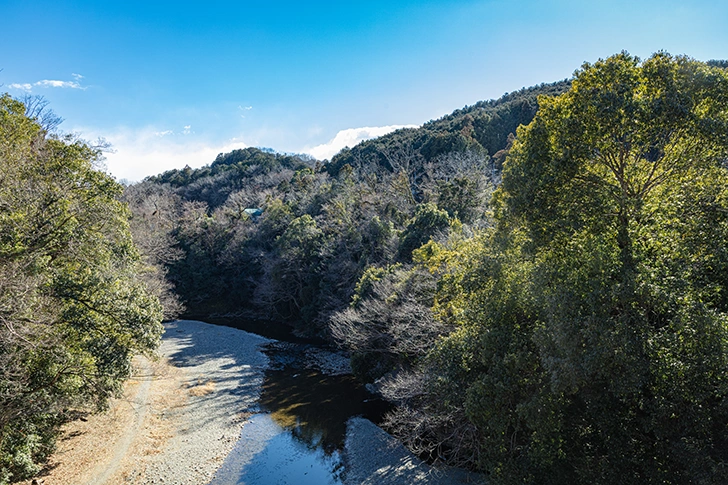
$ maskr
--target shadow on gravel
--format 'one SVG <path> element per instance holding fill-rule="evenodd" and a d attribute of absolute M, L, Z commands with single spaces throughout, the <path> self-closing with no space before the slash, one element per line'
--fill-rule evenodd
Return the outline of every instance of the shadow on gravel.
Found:
<path fill-rule="evenodd" d="M 485 483 L 485 476 L 454 468 L 438 468 L 428 465 L 408 451 L 400 442 L 368 420 L 360 418 L 351 418 L 348 424 L 344 460 L 346 464 L 345 485 L 407 485 L 411 484 L 426 485 L 480 485 Z"/>
<path fill-rule="evenodd" d="M 192 413 L 194 417 L 188 430 L 181 430 L 181 434 L 217 422 L 226 423 L 243 421 L 256 408 L 269 359 L 260 351 L 260 346 L 271 341 L 262 337 L 235 329 L 193 321 L 175 321 L 167 324 L 160 352 L 168 356 L 172 365 L 184 369 L 187 376 L 186 387 L 187 401 L 182 412 Z M 237 436 L 222 436 L 218 439 L 232 439 L 237 440 Z"/>

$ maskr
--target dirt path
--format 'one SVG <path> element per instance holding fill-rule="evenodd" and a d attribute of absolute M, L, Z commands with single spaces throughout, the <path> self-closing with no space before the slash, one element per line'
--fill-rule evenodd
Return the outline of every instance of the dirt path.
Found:
<path fill-rule="evenodd" d="M 111 459 L 108 463 L 98 463 L 90 479 L 85 485 L 100 485 L 105 484 L 120 470 L 125 458 L 128 454 L 133 443 L 140 440 L 140 434 L 144 428 L 144 422 L 149 406 L 149 391 L 154 378 L 151 366 L 147 359 L 139 359 L 140 367 L 137 371 L 137 380 L 141 382 L 137 387 L 136 394 L 131 401 L 132 413 L 130 424 L 116 442 L 112 449 L 113 453 Z"/>
<path fill-rule="evenodd" d="M 163 483 L 182 485 L 198 485 L 208 483 L 234 445 L 251 409 L 257 403 L 267 359 L 258 348 L 267 339 L 232 329 L 191 321 L 169 323 L 159 351 L 161 357 L 154 361 L 139 357 L 135 359 L 133 377 L 125 384 L 123 396 L 112 401 L 108 412 L 91 416 L 64 426 L 57 448 L 45 471 L 37 480 L 44 485 L 102 485 Z M 21 485 L 32 485 L 29 480 Z"/>
<path fill-rule="evenodd" d="M 171 365 L 166 357 L 154 362 L 142 357 L 135 359 L 133 376 L 125 385 L 123 397 L 112 400 L 108 413 L 91 415 L 85 420 L 70 423 L 63 428 L 57 449 L 48 465 L 48 470 L 37 479 L 45 485 L 95 485 L 127 483 L 135 483 L 140 477 L 139 471 L 145 458 L 159 453 L 173 435 L 179 423 L 170 418 L 169 410 L 183 406 L 186 400 L 186 393 L 181 391 L 185 386 L 182 371 Z M 22 485 L 30 485 L 32 481 L 26 481 Z"/>

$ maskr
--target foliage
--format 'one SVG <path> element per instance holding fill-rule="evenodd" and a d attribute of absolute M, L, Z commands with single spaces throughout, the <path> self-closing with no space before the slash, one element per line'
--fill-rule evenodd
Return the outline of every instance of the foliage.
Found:
<path fill-rule="evenodd" d="M 443 231 L 449 227 L 450 220 L 447 212 L 443 210 L 438 209 L 436 205 L 432 203 L 418 205 L 414 216 L 407 225 L 401 238 L 398 250 L 399 257 L 404 260 L 410 260 L 412 251 L 423 245 L 434 235 L 439 231 Z"/>
<path fill-rule="evenodd" d="M 165 319 L 173 319 L 184 310 L 184 306 L 180 301 L 175 286 L 168 277 L 168 266 L 180 260 L 183 252 L 177 247 L 172 233 L 179 215 L 179 200 L 168 185 L 138 184 L 126 188 L 120 199 L 129 206 L 131 212 L 130 227 L 134 242 L 140 253 L 145 264 L 140 269 L 139 276 L 145 283 L 147 287 L 161 302 Z"/>
<path fill-rule="evenodd" d="M 503 170 L 503 182 L 495 194 L 497 228 L 473 243 L 425 246 L 418 255 L 430 268 L 443 274 L 435 306 L 441 316 L 461 327 L 439 343 L 428 359 L 428 398 L 419 406 L 440 418 L 436 436 L 449 436 L 449 453 L 488 472 L 495 483 L 725 483 L 728 436 L 725 369 L 728 362 L 726 300 L 728 202 L 728 77 L 725 72 L 687 58 L 658 53 L 642 63 L 624 52 L 578 70 L 569 92 L 558 97 L 539 99 L 540 110 L 531 124 L 520 129 Z"/>
<path fill-rule="evenodd" d="M 702 63 L 660 52 L 644 62 L 624 53 L 582 67 L 572 80 L 528 88 L 468 107 L 414 129 L 403 129 L 343 150 L 324 165 L 305 157 L 249 148 L 221 155 L 208 167 L 167 172 L 126 190 L 136 214 L 132 224 L 150 241 L 141 245 L 161 263 L 191 313 L 243 312 L 296 324 L 300 332 L 328 337 L 352 352 L 353 365 L 362 379 L 377 380 L 383 393 L 400 405 L 389 424 L 414 449 L 439 459 L 488 471 L 494 483 L 722 483 L 728 446 L 725 381 L 728 291 L 727 214 L 728 81 L 721 61 Z M 156 200 L 164 210 L 155 216 L 147 200 Z M 264 210 L 254 221 L 244 209 Z"/>
<path fill-rule="evenodd" d="M 187 166 L 180 170 L 174 169 L 157 176 L 147 177 L 148 181 L 161 185 L 168 184 L 173 187 L 183 189 L 179 191 L 189 200 L 205 201 L 212 209 L 224 203 L 231 193 L 242 188 L 241 181 L 252 178 L 264 179 L 272 173 L 282 170 L 296 170 L 313 165 L 313 159 L 304 155 L 282 155 L 269 150 L 254 148 L 247 148 L 232 151 L 226 154 L 219 154 L 211 165 L 194 170 Z"/>
<path fill-rule="evenodd" d="M 405 269 L 400 263 L 384 268 L 369 268 L 359 281 L 351 306 L 333 315 L 330 325 L 332 337 L 352 353 L 352 370 L 363 381 L 372 381 L 395 369 L 412 365 L 428 351 L 437 337 L 449 333 L 450 329 L 433 318 L 431 308 L 436 285 L 435 278 L 428 272 L 419 267 Z"/>
<path fill-rule="evenodd" d="M 491 187 L 483 170 L 487 157 L 469 153 L 440 157 L 436 166 L 425 166 L 418 182 L 423 203 L 413 201 L 410 179 L 400 173 L 358 171 L 345 166 L 335 178 L 317 166 L 292 170 L 281 165 L 266 173 L 225 171 L 225 181 L 219 175 L 189 176 L 196 180 L 189 185 L 160 184 L 151 178 L 127 189 L 126 197 L 135 213 L 131 224 L 143 247 L 157 254 L 175 254 L 164 262 L 168 280 L 176 289 L 191 315 L 241 313 L 286 321 L 297 326 L 301 332 L 328 337 L 330 316 L 348 306 L 360 277 L 368 266 L 392 264 L 397 257 L 408 260 L 410 251 L 434 235 L 448 230 L 449 215 L 438 203 L 475 223 L 484 213 L 483 204 Z M 191 188 L 216 185 L 215 194 L 229 194 L 223 202 L 203 195 Z M 259 207 L 263 214 L 253 220 L 244 210 Z M 237 160 L 239 153 L 233 153 L 218 160 Z M 405 154 L 392 154 L 393 160 L 407 160 Z M 261 151 L 267 157 L 275 156 Z"/>
<path fill-rule="evenodd" d="M 728 60 L 710 60 L 705 63 L 709 66 L 714 67 L 724 68 L 728 68 Z"/>
<path fill-rule="evenodd" d="M 161 332 L 161 309 L 157 300 L 138 278 L 139 258 L 129 232 L 127 208 L 117 199 L 122 189 L 111 177 L 92 168 L 100 156 L 99 151 L 76 139 L 49 135 L 38 122 L 26 116 L 23 104 L 5 95 L 0 98 L 0 266 L 0 483 L 24 479 L 37 472 L 42 461 L 51 451 L 58 425 L 72 408 L 90 406 L 103 409 L 108 397 L 119 390 L 122 379 L 129 375 L 131 357 L 138 352 L 150 353 L 157 345 Z"/>
<path fill-rule="evenodd" d="M 188 315 L 235 314 L 277 319 L 297 325 L 302 332 L 328 337 L 330 317 L 348 306 L 362 273 L 370 266 L 386 267 L 398 260 L 409 262 L 412 251 L 430 239 L 447 233 L 454 217 L 469 227 L 485 224 L 486 205 L 498 173 L 486 152 L 505 154 L 517 124 L 530 121 L 536 111 L 538 93 L 562 92 L 568 82 L 526 89 L 494 101 L 479 103 L 417 129 L 407 129 L 345 150 L 330 163 L 321 164 L 304 155 L 279 154 L 266 149 L 248 148 L 220 155 L 207 167 L 169 171 L 128 188 L 125 197 L 135 211 L 131 226 L 155 277 L 166 276 L 168 290 L 173 287 L 187 308 Z M 289 226 L 306 221 L 317 229 L 315 245 L 304 251 L 298 244 L 291 244 Z M 262 208 L 263 214 L 253 221 L 244 210 Z M 164 284 L 154 283 L 164 301 L 169 301 L 163 290 Z"/>

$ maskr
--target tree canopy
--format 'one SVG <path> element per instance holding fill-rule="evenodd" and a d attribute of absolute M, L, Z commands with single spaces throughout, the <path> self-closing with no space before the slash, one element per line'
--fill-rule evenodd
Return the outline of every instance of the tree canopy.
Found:
<path fill-rule="evenodd" d="M 430 412 L 462 419 L 460 452 L 501 483 L 725 483 L 728 460 L 728 418 L 726 368 L 728 364 L 728 279 L 728 74 L 687 58 L 658 53 L 643 61 L 624 53 L 581 67 L 568 92 L 556 97 L 539 99 L 540 109 L 531 124 L 520 128 L 504 167 L 502 183 L 493 196 L 497 227 L 470 244 L 431 245 L 420 251 L 422 261 L 444 275 L 436 302 L 444 318 L 461 326 L 430 354 Z"/>
<path fill-rule="evenodd" d="M 469 107 L 415 129 L 400 130 L 341 151 L 329 164 L 255 148 L 220 155 L 209 167 L 168 172 L 125 189 L 134 214 L 132 228 L 149 240 L 142 245 L 162 264 L 192 314 L 236 313 L 295 324 L 300 332 L 326 337 L 351 351 L 353 369 L 399 406 L 387 423 L 415 451 L 487 472 L 494 483 L 725 483 L 728 445 L 725 368 L 728 363 L 728 251 L 728 74 L 720 62 L 703 63 L 659 52 L 645 61 L 624 53 L 579 68 L 572 80 L 525 89 Z"/>
<path fill-rule="evenodd" d="M 138 253 L 132 241 L 128 225 L 129 211 L 118 199 L 123 188 L 109 176 L 93 168 L 101 153 L 75 137 L 49 134 L 34 118 L 28 118 L 23 104 L 5 95 L 0 98 L 0 483 L 21 480 L 37 472 L 39 464 L 52 449 L 58 425 L 74 409 L 103 408 L 108 398 L 119 390 L 121 381 L 129 375 L 132 355 L 139 352 L 150 353 L 157 346 L 162 330 L 160 304 L 138 277 L 141 270 Z"/>

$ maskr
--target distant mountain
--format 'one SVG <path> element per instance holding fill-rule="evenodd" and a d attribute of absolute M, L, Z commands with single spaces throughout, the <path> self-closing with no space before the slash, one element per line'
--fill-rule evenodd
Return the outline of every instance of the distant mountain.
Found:
<path fill-rule="evenodd" d="M 569 89 L 570 81 L 563 81 L 526 88 L 505 95 L 495 100 L 481 101 L 471 106 L 467 106 L 437 120 L 430 121 L 418 128 L 401 129 L 383 136 L 365 141 L 352 148 L 346 148 L 333 157 L 329 163 L 319 164 L 319 169 L 335 177 L 345 164 L 358 169 L 397 171 L 403 167 L 392 167 L 398 163 L 407 163 L 407 172 L 417 172 L 426 163 L 453 152 L 471 151 L 490 156 L 491 168 L 499 170 L 505 157 L 505 150 L 517 127 L 532 120 L 538 108 L 538 95 L 556 96 Z M 269 149 L 245 148 L 218 155 L 211 164 L 198 169 L 187 167 L 171 170 L 145 180 L 157 184 L 169 184 L 186 200 L 205 201 L 212 210 L 224 203 L 229 195 L 242 188 L 254 177 L 287 169 L 295 171 L 304 168 L 316 168 L 316 160 L 305 154 L 281 154 Z"/>
<path fill-rule="evenodd" d="M 507 147 L 509 135 L 515 135 L 516 129 L 520 124 L 528 124 L 533 118 L 538 108 L 538 95 L 556 96 L 569 89 L 571 81 L 563 80 L 558 82 L 531 87 L 507 94 L 496 100 L 481 101 L 471 106 L 467 106 L 437 120 L 430 121 L 418 128 L 401 129 L 380 137 L 365 141 L 350 149 L 346 148 L 333 157 L 326 169 L 332 175 L 336 175 L 341 168 L 347 164 L 355 168 L 373 164 L 392 170 L 392 154 L 406 152 L 413 158 L 423 161 L 431 161 L 442 155 L 456 151 L 474 150 L 486 153 L 491 156 L 498 169 L 504 158 L 500 152 Z"/>

